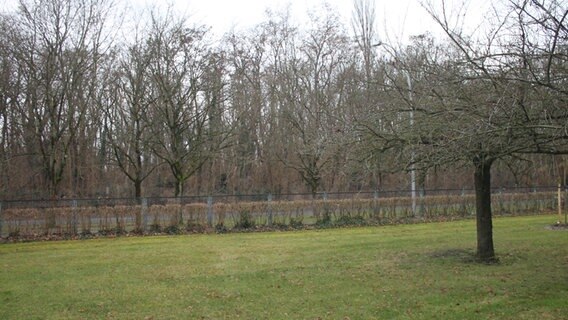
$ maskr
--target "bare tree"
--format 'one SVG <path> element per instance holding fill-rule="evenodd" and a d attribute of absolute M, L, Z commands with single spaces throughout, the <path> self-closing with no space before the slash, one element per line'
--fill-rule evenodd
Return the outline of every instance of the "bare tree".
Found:
<path fill-rule="evenodd" d="M 151 118 L 153 139 L 151 143 L 153 153 L 167 163 L 175 180 L 175 196 L 183 196 L 185 182 L 216 154 L 226 140 L 224 128 L 215 127 L 215 119 L 221 119 L 223 115 L 222 105 L 213 101 L 213 95 L 207 95 L 218 90 L 213 83 L 205 83 L 205 76 L 212 63 L 217 63 L 217 59 L 211 59 L 211 52 L 206 46 L 205 39 L 206 31 L 203 27 L 194 28 L 188 27 L 184 19 L 177 19 L 169 14 L 161 19 L 154 14 L 148 42 L 151 57 L 149 67 L 152 84 L 152 93 Z"/>
<path fill-rule="evenodd" d="M 249 185 L 255 174 L 262 174 L 260 165 L 265 159 L 266 137 L 271 113 L 266 107 L 266 84 L 267 80 L 264 75 L 266 64 L 266 47 L 267 31 L 260 28 L 252 30 L 246 37 L 233 34 L 227 39 L 230 46 L 228 50 L 230 65 L 230 95 L 233 118 L 239 120 L 236 124 L 234 140 L 236 167 L 236 178 L 245 185 Z"/>
<path fill-rule="evenodd" d="M 151 56 L 144 37 L 139 34 L 119 61 L 117 66 L 113 83 L 114 87 L 108 100 L 111 104 L 107 111 L 105 129 L 106 134 L 110 143 L 114 161 L 120 169 L 133 184 L 135 198 L 142 198 L 142 183 L 153 171 L 159 163 L 151 162 L 151 152 L 149 144 L 151 137 L 149 110 L 153 102 L 151 79 L 149 68 Z"/>
<path fill-rule="evenodd" d="M 93 82 L 97 77 L 96 67 L 102 56 L 105 19 L 110 5 L 104 0 L 76 1 L 49 1 L 37 0 L 35 1 L 20 1 L 19 12 L 16 18 L 18 32 L 13 32 L 21 37 L 13 39 L 13 52 L 26 87 L 17 101 L 17 105 L 31 139 L 28 146 L 30 152 L 38 155 L 41 162 L 43 172 L 51 197 L 58 194 L 58 187 L 63 178 L 64 170 L 68 163 L 70 149 L 80 127 L 85 120 L 87 108 L 92 98 Z"/>
<path fill-rule="evenodd" d="M 447 7 L 426 6 L 447 33 L 449 41 L 441 43 L 426 35 L 412 37 L 410 45 L 389 49 L 389 55 L 379 55 L 388 47 L 379 40 L 375 24 L 375 7 L 372 0 L 355 0 L 351 25 L 355 38 L 350 38 L 334 13 L 325 8 L 313 15 L 306 25 L 294 25 L 290 11 L 267 12 L 267 20 L 246 32 L 227 36 L 219 48 L 209 41 L 206 28 L 190 25 L 186 19 L 156 9 L 147 26 L 133 42 L 114 36 L 106 25 L 111 5 L 107 0 L 22 0 L 19 11 L 0 17 L 0 179 L 2 194 L 11 197 L 31 196 L 54 197 L 70 191 L 74 195 L 99 195 L 103 189 L 121 195 L 165 194 L 161 188 L 172 188 L 177 196 L 193 192 L 295 192 L 305 189 L 314 194 L 319 191 L 400 188 L 409 182 L 405 170 L 440 170 L 460 175 L 460 179 L 437 179 L 434 174 L 426 176 L 438 187 L 473 185 L 461 177 L 466 168 L 479 169 L 480 185 L 487 184 L 486 168 L 494 168 L 493 183 L 508 183 L 515 179 L 501 168 L 512 167 L 526 185 L 533 181 L 545 182 L 554 171 L 554 162 L 534 153 L 563 153 L 565 146 L 566 54 L 566 10 L 561 1 L 519 0 L 496 3 L 509 8 L 493 22 L 468 35 Z M 531 164 L 524 158 L 538 162 L 539 168 L 520 172 L 521 164 Z M 382 152 L 364 152 L 371 148 Z"/>
<path fill-rule="evenodd" d="M 293 152 L 294 156 L 284 160 L 286 165 L 296 170 L 308 187 L 310 192 L 315 195 L 322 183 L 322 178 L 331 163 L 338 146 L 337 136 L 341 136 L 342 128 L 340 118 L 342 111 L 342 101 L 336 93 L 338 89 L 338 76 L 346 65 L 346 57 L 349 51 L 348 42 L 343 29 L 334 13 L 328 9 L 326 16 L 322 18 L 312 17 L 313 27 L 307 34 L 298 50 L 301 55 L 290 61 L 286 68 L 285 87 L 286 92 L 285 101 L 286 108 L 283 113 L 283 118 L 287 123 L 293 138 L 289 140 L 288 148 Z"/>
<path fill-rule="evenodd" d="M 18 73 L 15 67 L 13 56 L 10 51 L 10 39 L 9 35 L 12 31 L 10 25 L 12 19 L 8 16 L 0 15 L 0 22 L 0 101 L 0 194 L 4 194 L 11 184 L 12 175 L 10 175 L 10 166 L 12 159 L 18 155 L 19 149 L 23 146 L 18 146 L 18 141 L 22 141 L 21 136 L 17 135 L 18 129 L 15 102 L 19 91 L 20 82 L 18 78 Z"/>
<path fill-rule="evenodd" d="M 367 84 L 371 84 L 373 65 L 375 62 L 374 48 L 379 41 L 376 29 L 376 9 L 374 0 L 353 0 L 354 6 L 352 16 L 352 26 L 355 37 L 355 41 L 362 55 L 364 68 L 365 79 Z"/>
<path fill-rule="evenodd" d="M 408 163 L 424 169 L 436 166 L 458 163 L 468 163 L 473 167 L 476 198 L 477 236 L 477 256 L 484 261 L 491 261 L 495 259 L 492 231 L 491 192 L 491 167 L 497 161 L 534 153 L 562 154 L 568 152 L 568 139 L 567 130 L 568 110 L 565 106 L 566 96 L 561 84 L 566 82 L 566 30 L 563 24 L 566 14 L 556 2 L 550 2 L 545 6 L 537 1 L 516 1 L 500 19 L 499 28 L 490 31 L 483 42 L 463 35 L 462 31 L 450 28 L 449 17 L 435 12 L 433 6 L 429 7 L 431 14 L 442 27 L 450 39 L 450 43 L 445 50 L 427 50 L 426 64 L 422 64 L 422 85 L 412 87 L 413 97 L 421 99 L 420 104 L 393 101 L 389 108 L 389 126 L 384 130 L 373 130 L 372 126 L 367 126 L 368 132 L 376 141 L 380 141 L 381 149 L 396 149 L 407 159 L 413 159 Z M 394 91 L 403 92 L 408 87 L 394 77 L 391 82 Z M 414 116 L 413 122 L 408 122 L 408 115 L 412 112 Z M 415 157 L 408 157 L 410 151 Z"/>

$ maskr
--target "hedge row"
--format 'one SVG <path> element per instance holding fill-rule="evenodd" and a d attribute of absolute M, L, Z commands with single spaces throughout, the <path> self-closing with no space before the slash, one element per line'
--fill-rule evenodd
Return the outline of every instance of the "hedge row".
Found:
<path fill-rule="evenodd" d="M 0 212 L 0 220 L 3 227 L 0 234 L 5 238 L 34 238 L 57 235 L 64 237 L 84 237 L 106 235 L 170 233 L 211 232 L 276 229 L 294 229 L 308 227 L 322 227 L 354 225 L 406 223 L 421 221 L 436 221 L 462 218 L 474 215 L 474 195 L 429 196 L 418 198 L 413 212 L 412 199 L 405 197 L 360 199 L 341 199 L 245 202 L 227 203 L 206 203 L 153 205 L 111 206 L 75 206 L 59 208 L 9 208 Z M 493 215 L 522 214 L 526 213 L 533 214 L 554 210 L 556 206 L 555 193 L 551 192 L 540 193 L 498 194 L 493 195 Z"/>

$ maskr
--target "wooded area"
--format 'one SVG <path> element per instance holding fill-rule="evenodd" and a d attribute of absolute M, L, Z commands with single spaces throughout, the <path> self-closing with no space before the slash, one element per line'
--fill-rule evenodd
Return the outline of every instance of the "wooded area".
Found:
<path fill-rule="evenodd" d="M 221 41 L 215 41 L 207 27 L 196 25 L 171 10 L 149 10 L 118 19 L 123 14 L 108 0 L 21 0 L 18 11 L 0 16 L 0 198 L 19 198 L 183 196 L 193 194 L 273 193 L 405 189 L 411 184 L 430 188 L 475 186 L 479 234 L 491 238 L 490 186 L 525 186 L 566 183 L 565 159 L 561 155 L 568 153 L 568 44 L 567 9 L 561 1 L 519 0 L 497 2 L 486 23 L 469 35 L 462 27 L 461 15 L 439 2 L 423 2 L 424 8 L 447 34 L 443 40 L 426 33 L 414 36 L 409 43 L 389 43 L 378 37 L 372 1 L 355 0 L 351 27 L 342 25 L 337 13 L 324 5 L 306 26 L 294 25 L 289 12 L 267 12 L 266 20 L 250 30 L 226 34 Z M 493 256 L 492 243 L 480 246 L 492 249 L 481 256 Z"/>
<path fill-rule="evenodd" d="M 477 38 L 470 38 L 450 26 L 457 18 L 438 13 L 435 6 L 425 6 L 448 34 L 448 40 L 439 40 L 427 33 L 415 36 L 410 44 L 388 44 L 379 40 L 371 1 L 354 1 L 352 26 L 341 25 L 336 12 L 324 6 L 306 27 L 293 24 L 288 12 L 267 12 L 266 21 L 245 32 L 228 34 L 215 43 L 206 26 L 199 26 L 169 10 L 146 10 L 134 23 L 119 25 L 112 2 L 105 0 L 21 1 L 18 11 L 1 15 L 0 144 L 0 196 L 5 199 L 28 198 L 146 196 L 302 192 L 407 189 L 411 182 L 407 171 L 414 171 L 419 186 L 434 188 L 471 186 L 469 169 L 461 164 L 474 161 L 480 168 L 496 160 L 493 184 L 501 186 L 527 186 L 556 184 L 563 159 L 538 156 L 518 157 L 522 153 L 562 153 L 566 148 L 566 9 L 558 2 L 521 1 L 507 2 L 496 25 Z"/>

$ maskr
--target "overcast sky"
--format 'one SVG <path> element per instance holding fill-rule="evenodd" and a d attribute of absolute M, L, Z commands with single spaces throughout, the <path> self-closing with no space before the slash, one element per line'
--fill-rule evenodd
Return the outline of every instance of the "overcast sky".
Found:
<path fill-rule="evenodd" d="M 276 11 L 290 5 L 294 17 L 299 23 L 307 21 L 307 12 L 321 7 L 324 0 L 198 0 L 174 0 L 175 5 L 189 14 L 200 22 L 213 27 L 214 32 L 222 34 L 233 27 L 242 28 L 256 24 L 265 18 L 265 12 L 267 8 Z M 435 33 L 440 30 L 420 4 L 420 0 L 375 0 L 377 29 L 382 38 L 388 36 L 395 39 L 403 39 L 411 35 L 421 34 L 427 31 Z M 479 25 L 484 13 L 491 0 L 472 0 L 470 5 L 467 9 L 467 19 L 472 26 Z M 327 2 L 340 13 L 346 26 L 350 27 L 353 8 L 353 0 L 328 0 Z M 461 5 L 465 0 L 445 0 L 450 9 Z M 437 5 L 441 4 L 443 0 L 430 0 Z M 147 0 L 130 0 L 139 3 L 147 3 Z"/>
<path fill-rule="evenodd" d="M 189 14 L 198 22 L 211 26 L 216 34 L 221 34 L 233 28 L 245 28 L 262 21 L 265 17 L 267 7 L 274 11 L 286 8 L 289 4 L 294 17 L 300 23 L 307 21 L 307 12 L 321 7 L 323 0 L 198 0 L 172 0 L 177 8 Z M 439 29 L 421 6 L 419 0 L 375 0 L 377 27 L 382 38 L 388 36 L 397 39 L 404 39 L 410 35 L 423 34 L 426 30 L 436 34 Z M 341 14 L 344 22 L 349 28 L 353 9 L 353 0 L 328 0 L 327 2 Z M 482 9 L 489 0 L 474 0 L 469 8 L 468 18 L 472 24 L 478 24 L 482 16 Z M 152 3 L 156 2 L 145 0 L 129 0 L 136 4 Z M 464 0 L 446 0 L 446 2 L 462 3 Z M 441 0 L 435 1 L 441 4 Z"/>
<path fill-rule="evenodd" d="M 266 16 L 265 12 L 268 7 L 274 11 L 282 10 L 289 4 L 295 21 L 299 23 L 307 22 L 307 11 L 320 7 L 324 0 L 174 0 L 162 1 L 140 0 L 115 0 L 117 4 L 122 5 L 130 4 L 135 8 L 159 3 L 164 6 L 168 3 L 172 3 L 178 12 L 191 16 L 191 21 L 212 27 L 214 33 L 220 35 L 234 28 L 238 30 L 252 26 L 264 20 Z M 408 36 L 421 34 L 427 31 L 436 34 L 439 29 L 421 6 L 419 0 L 375 0 L 377 29 L 382 41 L 405 41 Z M 468 10 L 468 20 L 470 25 L 474 26 L 479 24 L 490 0 L 472 0 Z M 349 29 L 353 8 L 353 0 L 327 0 L 327 2 L 341 14 L 344 23 Z M 0 0 L 3 8 L 14 8 L 19 0 Z M 446 0 L 450 7 L 465 0 Z M 437 4 L 441 4 L 443 0 L 430 0 Z"/>
<path fill-rule="evenodd" d="M 290 5 L 294 18 L 300 22 L 307 21 L 307 10 L 314 10 L 321 6 L 323 0 L 298 0 L 294 1 L 284 0 L 241 0 L 237 1 L 225 0 L 208 0 L 204 1 L 194 0 L 177 0 L 176 4 L 194 14 L 195 18 L 202 19 L 205 24 L 211 24 L 217 33 L 228 30 L 232 27 L 247 27 L 265 19 L 265 12 L 267 8 L 276 11 Z M 405 0 L 385 1 L 377 0 L 376 4 L 377 14 L 377 23 L 382 24 L 381 13 L 388 13 L 391 27 L 405 28 L 411 33 L 421 33 L 421 26 L 429 20 L 420 7 L 417 0 Z M 353 0 L 331 0 L 327 2 L 340 13 L 346 25 L 350 22 L 353 8 Z"/>

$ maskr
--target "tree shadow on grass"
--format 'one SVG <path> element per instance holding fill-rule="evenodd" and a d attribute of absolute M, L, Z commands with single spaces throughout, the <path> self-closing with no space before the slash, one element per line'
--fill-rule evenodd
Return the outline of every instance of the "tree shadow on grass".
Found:
<path fill-rule="evenodd" d="M 525 253 L 515 250 L 504 252 L 500 252 L 494 260 L 488 261 L 479 259 L 476 254 L 474 249 L 452 248 L 448 249 L 435 251 L 429 254 L 429 258 L 437 260 L 448 261 L 455 263 L 486 265 L 503 266 L 511 265 L 524 260 L 528 259 Z"/>
<path fill-rule="evenodd" d="M 452 248 L 450 249 L 440 250 L 430 253 L 430 257 L 436 259 L 450 260 L 462 262 L 467 263 L 471 263 L 476 261 L 476 256 L 474 251 L 470 249 Z"/>
<path fill-rule="evenodd" d="M 452 249 L 440 250 L 436 251 L 430 254 L 430 257 L 434 259 L 439 259 L 462 263 L 471 264 L 496 265 L 501 265 L 501 260 L 497 257 L 488 261 L 487 260 L 479 259 L 474 250 L 473 249 L 451 248 Z"/>

